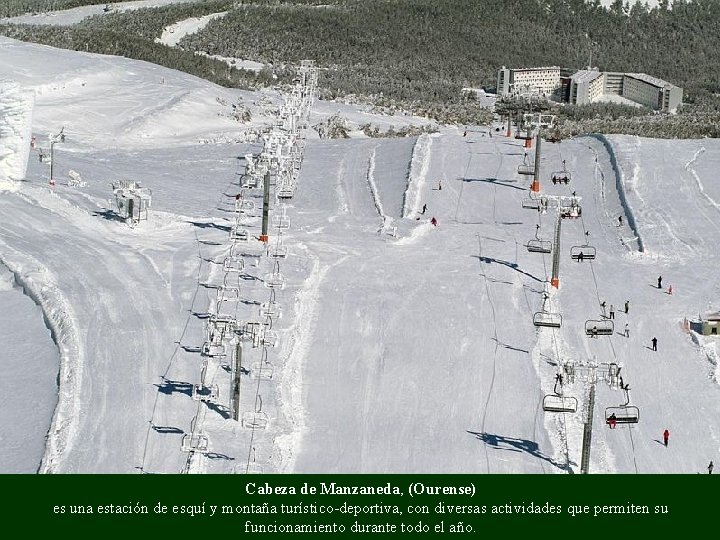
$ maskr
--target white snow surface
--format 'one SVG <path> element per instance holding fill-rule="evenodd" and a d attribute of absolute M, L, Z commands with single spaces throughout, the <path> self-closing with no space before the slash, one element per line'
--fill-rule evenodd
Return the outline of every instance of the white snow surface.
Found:
<path fill-rule="evenodd" d="M 145 8 L 161 7 L 169 4 L 193 2 L 198 0 L 136 0 L 124 2 L 107 2 L 112 7 L 109 12 L 104 11 L 106 4 L 102 4 L 82 6 L 65 10 L 56 11 L 33 14 L 27 14 L 14 17 L 0 19 L 0 23 L 47 25 L 69 26 L 76 24 L 89 17 L 96 15 L 102 15 L 106 13 L 120 12 Z"/>
<path fill-rule="evenodd" d="M 31 138 L 32 115 L 34 100 L 33 93 L 22 89 L 15 82 L 4 82 L 0 79 L 0 183 L 5 179 L 16 180 L 22 180 L 25 176 L 29 154 Z"/>
<path fill-rule="evenodd" d="M 619 362 L 633 404 L 640 408 L 640 423 L 611 430 L 604 425 L 604 409 L 624 403 L 623 393 L 598 382 L 590 471 L 613 473 L 699 472 L 720 455 L 720 397 L 714 348 L 684 331 L 683 320 L 720 306 L 717 236 L 720 231 L 720 186 L 714 181 L 720 160 L 720 141 L 668 141 L 612 136 L 607 145 L 592 136 L 543 145 L 542 192 L 582 196 L 582 219 L 562 221 L 560 290 L 552 291 L 550 305 L 563 314 L 562 329 L 537 329 L 531 324 L 551 269 L 551 258 L 525 250 L 539 223 L 541 238 L 551 238 L 555 217 L 520 208 L 529 182 L 515 172 L 525 153 L 519 141 L 500 136 L 503 130 L 443 128 L 435 135 L 404 139 L 308 140 L 297 189 L 287 211 L 293 226 L 283 238 L 291 253 L 281 266 L 288 286 L 276 294 L 284 314 L 273 326 L 281 341 L 266 357 L 274 372 L 271 381 L 252 377 L 261 351 L 243 344 L 242 413 L 258 409 L 257 393 L 269 420 L 267 430 L 249 430 L 228 417 L 230 378 L 225 360 L 210 361 L 207 375 L 221 390 L 217 404 L 192 401 L 192 384 L 199 383 L 204 324 L 221 284 L 237 185 L 237 156 L 259 151 L 259 144 L 201 144 L 197 141 L 234 141 L 246 127 L 221 116 L 229 102 L 260 102 L 260 94 L 237 92 L 146 63 L 61 50 L 0 39 L 0 75 L 36 92 L 33 132 L 41 140 L 64 124 L 68 140 L 56 146 L 56 178 L 77 170 L 88 186 L 47 185 L 47 166 L 32 152 L 26 179 L 0 197 L 4 224 L 0 236 L 0 260 L 17 275 L 30 275 L 25 287 L 41 306 L 60 353 L 60 387 L 41 472 L 233 472 L 562 473 L 579 472 L 583 422 L 581 414 L 544 414 L 541 399 L 552 392 L 558 360 Z M 259 304 L 269 300 L 263 282 L 273 267 L 256 241 L 248 243 L 241 301 L 221 304 L 241 320 L 257 320 Z M 108 183 L 124 179 L 139 181 L 154 191 L 150 219 L 131 229 L 115 218 Z M 398 126 L 424 122 L 411 116 L 377 117 L 358 107 L 317 102 L 311 125 L 339 109 L 350 118 Z M 617 331 L 629 322 L 631 335 L 589 338 L 584 335 L 585 320 L 600 318 L 601 301 L 615 305 Z M 194 417 L 210 440 L 210 453 L 190 458 L 179 447 Z M 569 247 L 585 242 L 585 230 L 598 253 L 595 262 L 570 261 Z M 547 179 L 565 161 L 573 176 L 570 185 L 553 185 Z M 584 404 L 587 387 L 580 378 L 564 390 Z M 12 448 L 2 446 L 4 472 L 18 472 Z M 260 233 L 258 212 L 243 218 L 252 235 Z M 257 106 L 253 122 L 271 122 Z M 16 425 L 38 432 L 30 420 L 14 420 Z M 52 399 L 50 388 L 37 388 L 39 399 Z M 671 433 L 667 449 L 660 441 L 665 428 Z M 659 339 L 657 352 L 648 349 L 653 336 Z"/>
<path fill-rule="evenodd" d="M 220 12 L 206 15 L 202 17 L 192 17 L 175 23 L 164 28 L 161 36 L 155 40 L 168 46 L 177 46 L 180 40 L 186 36 L 197 32 L 204 28 L 211 20 L 225 16 L 227 12 Z"/>

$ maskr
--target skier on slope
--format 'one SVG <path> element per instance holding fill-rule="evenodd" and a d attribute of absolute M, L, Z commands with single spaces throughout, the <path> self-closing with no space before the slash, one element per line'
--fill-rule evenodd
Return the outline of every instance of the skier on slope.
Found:
<path fill-rule="evenodd" d="M 437 226 L 437 221 L 435 217 L 432 217 L 430 221 L 430 222 L 433 226 Z"/>
<path fill-rule="evenodd" d="M 667 429 L 666 428 L 663 434 L 663 439 L 665 447 L 669 446 L 668 445 L 669 434 L 669 430 Z"/>

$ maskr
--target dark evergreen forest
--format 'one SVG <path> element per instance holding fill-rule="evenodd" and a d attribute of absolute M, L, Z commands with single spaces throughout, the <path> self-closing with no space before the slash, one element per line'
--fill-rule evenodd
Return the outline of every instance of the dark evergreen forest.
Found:
<path fill-rule="evenodd" d="M 497 68 L 504 64 L 510 67 L 557 65 L 573 69 L 591 65 L 610 71 L 644 72 L 684 87 L 686 104 L 678 115 L 671 117 L 605 105 L 592 106 L 579 112 L 572 107 L 561 110 L 571 132 L 600 128 L 612 132 L 646 131 L 655 136 L 717 136 L 720 113 L 720 0 L 675 0 L 671 10 L 664 0 L 656 9 L 616 1 L 608 10 L 595 0 L 287 0 L 212 0 L 92 17 L 75 26 L 50 30 L 46 27 L 1 25 L 0 34 L 70 48 L 139 58 L 189 72 L 227 86 L 254 87 L 285 82 L 291 64 L 306 58 L 314 58 L 320 67 L 320 95 L 326 99 L 354 95 L 383 107 L 403 107 L 447 122 L 470 122 L 488 118 L 479 106 L 461 92 L 462 87 L 494 87 Z M 219 11 L 229 11 L 225 17 L 212 20 L 204 29 L 183 39 L 178 50 L 154 43 L 164 26 L 176 21 Z M 6 0 L 0 9 L 1 15 L 101 2 L 77 0 Z M 260 61 L 272 67 L 256 76 L 192 53 L 196 51 Z"/>

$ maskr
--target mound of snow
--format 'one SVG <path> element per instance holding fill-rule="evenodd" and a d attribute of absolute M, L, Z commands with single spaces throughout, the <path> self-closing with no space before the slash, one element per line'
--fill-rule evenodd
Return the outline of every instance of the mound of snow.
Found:
<path fill-rule="evenodd" d="M 30 146 L 32 113 L 34 101 L 33 93 L 25 91 L 16 83 L 0 81 L 0 179 L 21 180 L 25 178 Z"/>

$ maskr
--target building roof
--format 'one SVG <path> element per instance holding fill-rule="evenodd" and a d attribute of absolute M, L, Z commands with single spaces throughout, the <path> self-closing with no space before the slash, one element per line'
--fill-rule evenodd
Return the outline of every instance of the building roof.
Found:
<path fill-rule="evenodd" d="M 706 320 L 709 321 L 720 321 L 720 312 L 716 312 L 714 313 L 710 313 L 706 314 Z"/>
<path fill-rule="evenodd" d="M 594 80 L 602 74 L 602 72 L 595 70 L 579 70 L 570 77 L 577 84 L 585 82 L 590 82 Z"/>
<path fill-rule="evenodd" d="M 511 70 L 515 72 L 522 71 L 532 71 L 553 70 L 558 70 L 562 69 L 558 66 L 548 66 L 544 67 L 538 67 L 518 68 L 514 68 Z"/>
<path fill-rule="evenodd" d="M 642 73 L 626 73 L 625 75 L 642 81 L 650 84 L 655 86 L 659 88 L 672 87 L 676 86 L 661 79 Z"/>

